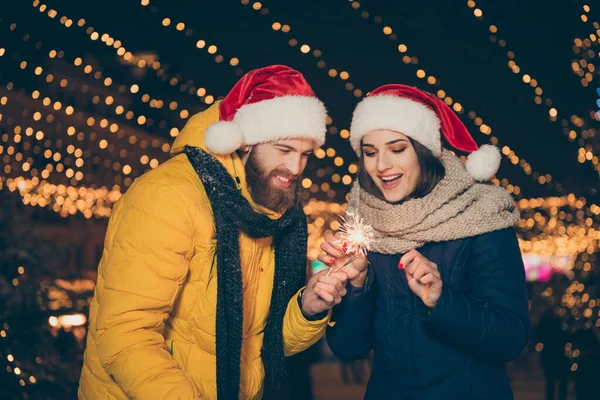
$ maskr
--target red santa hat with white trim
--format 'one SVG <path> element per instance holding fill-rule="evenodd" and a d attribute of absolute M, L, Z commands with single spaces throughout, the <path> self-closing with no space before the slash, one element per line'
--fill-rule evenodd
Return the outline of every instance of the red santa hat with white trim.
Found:
<path fill-rule="evenodd" d="M 216 154 L 229 154 L 246 145 L 251 145 L 288 138 L 300 138 L 313 139 L 317 148 L 325 142 L 327 112 L 322 102 L 318 100 L 312 89 L 300 72 L 283 65 L 273 65 L 252 71 L 245 74 L 220 104 L 219 113 L 219 121 L 210 125 L 205 133 L 204 142 L 208 150 Z"/>
<path fill-rule="evenodd" d="M 487 181 L 499 170 L 501 156 L 498 148 L 491 145 L 485 145 L 478 147 L 465 126 L 455 113 L 448 106 L 445 102 L 433 94 L 422 91 L 413 87 L 397 84 L 389 84 L 375 89 L 364 99 L 357 106 L 354 112 L 351 127 L 351 143 L 356 152 L 360 154 L 361 139 L 367 134 L 375 130 L 386 129 L 400 132 L 424 145 L 437 157 L 442 155 L 441 133 L 449 145 L 458 150 L 469 153 L 465 166 L 470 175 L 477 181 Z"/>

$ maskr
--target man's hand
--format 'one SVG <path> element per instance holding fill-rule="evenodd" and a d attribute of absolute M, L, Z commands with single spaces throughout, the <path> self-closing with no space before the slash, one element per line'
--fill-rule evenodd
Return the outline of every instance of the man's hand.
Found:
<path fill-rule="evenodd" d="M 354 258 L 355 254 L 345 254 L 345 250 L 343 246 L 348 244 L 342 244 L 341 247 L 338 243 L 339 233 L 335 236 L 330 232 L 326 232 L 324 237 L 325 241 L 321 244 L 321 248 L 325 253 L 318 256 L 318 259 L 329 266 L 332 270 L 332 272 L 344 271 L 346 274 L 351 284 L 356 287 L 362 287 L 367 276 L 368 264 L 366 257 L 361 254 L 340 271 L 340 268 L 346 264 L 350 259 Z"/>
<path fill-rule="evenodd" d="M 342 271 L 336 273 L 332 273 L 327 277 L 327 269 L 312 276 L 309 281 L 302 297 L 302 311 L 307 315 L 315 315 L 328 310 L 341 302 L 342 298 L 346 293 L 347 275 Z"/>

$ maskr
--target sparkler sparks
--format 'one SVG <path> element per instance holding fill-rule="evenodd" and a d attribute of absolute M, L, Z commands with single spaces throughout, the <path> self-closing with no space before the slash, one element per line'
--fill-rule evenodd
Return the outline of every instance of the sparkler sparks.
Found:
<path fill-rule="evenodd" d="M 374 236 L 372 227 L 364 222 L 358 215 L 347 211 L 346 217 L 341 217 L 342 221 L 340 228 L 340 237 L 335 243 L 343 247 L 345 255 L 352 254 L 359 255 L 360 254 L 366 256 Z"/>
<path fill-rule="evenodd" d="M 362 255 L 366 256 L 370 248 L 370 244 L 374 238 L 373 228 L 364 222 L 358 215 L 351 212 L 347 212 L 345 217 L 341 217 L 342 221 L 340 228 L 340 233 L 338 238 L 335 243 L 341 247 L 345 255 L 354 255 L 342 266 L 336 270 L 336 272 L 341 270 Z M 329 269 L 327 276 L 331 273 L 332 269 Z"/>

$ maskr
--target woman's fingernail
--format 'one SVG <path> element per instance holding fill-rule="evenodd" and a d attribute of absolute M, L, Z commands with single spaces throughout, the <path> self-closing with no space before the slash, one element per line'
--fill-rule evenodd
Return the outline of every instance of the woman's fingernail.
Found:
<path fill-rule="evenodd" d="M 398 267 L 399 269 L 403 269 L 404 267 L 402 263 L 399 263 Z"/>
<path fill-rule="evenodd" d="M 330 258 L 330 262 L 332 263 L 335 262 L 335 258 Z"/>
<path fill-rule="evenodd" d="M 343 243 L 342 248 L 342 249 L 345 253 L 346 251 L 348 247 L 347 248 L 347 243 Z"/>

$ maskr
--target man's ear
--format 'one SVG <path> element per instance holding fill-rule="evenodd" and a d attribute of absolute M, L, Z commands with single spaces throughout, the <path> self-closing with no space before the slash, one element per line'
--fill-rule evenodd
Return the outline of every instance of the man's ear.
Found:
<path fill-rule="evenodd" d="M 249 157 L 250 153 L 253 148 L 253 146 L 251 145 L 243 145 L 238 151 L 243 164 L 245 165 Z"/>

